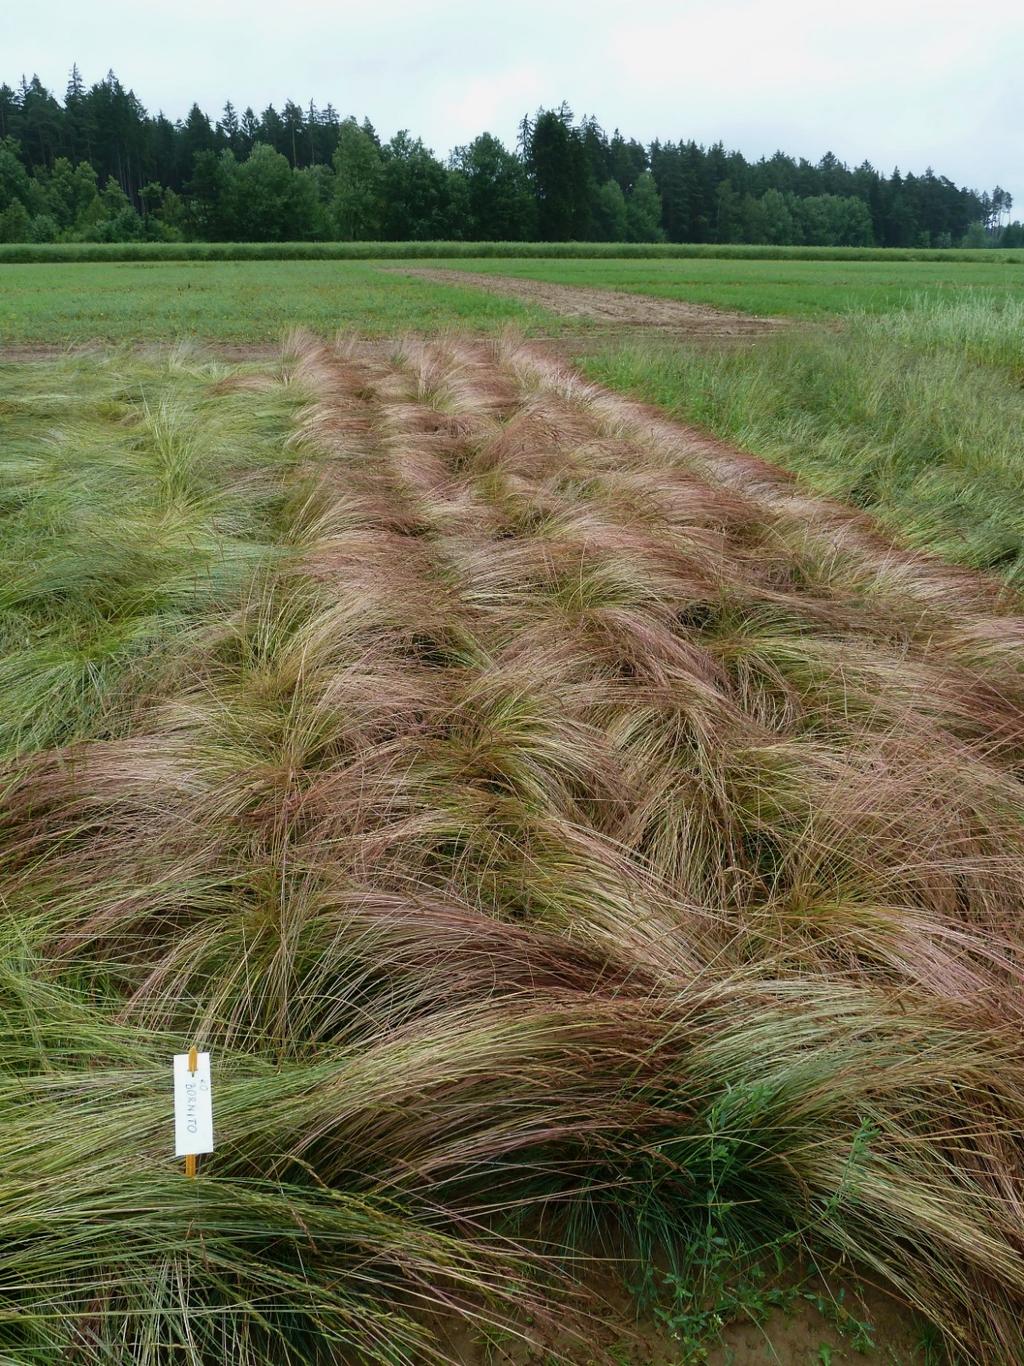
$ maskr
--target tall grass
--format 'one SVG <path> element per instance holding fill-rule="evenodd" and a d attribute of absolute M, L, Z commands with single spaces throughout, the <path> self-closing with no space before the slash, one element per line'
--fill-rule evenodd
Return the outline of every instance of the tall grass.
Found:
<path fill-rule="evenodd" d="M 850 316 L 839 332 L 791 332 L 748 349 L 715 353 L 678 346 L 627 346 L 587 358 L 585 368 L 596 378 L 638 394 L 795 472 L 816 490 L 859 507 L 885 522 L 902 542 L 970 566 L 996 572 L 1019 585 L 1024 575 L 1024 448 L 1020 437 L 1024 424 L 1024 304 L 979 295 L 944 300 L 925 297 L 892 314 Z"/>
<path fill-rule="evenodd" d="M 175 390 L 177 505 L 196 527 L 272 532 L 279 554 L 252 554 L 189 611 L 158 684 L 115 725 L 67 721 L 67 697 L 15 693 L 40 738 L 9 761 L 0 784 L 5 917 L 0 955 L 0 1352 L 20 1361 L 443 1362 L 449 1321 L 502 1325 L 536 1343 L 559 1316 L 568 1322 L 568 1361 L 591 1352 L 580 1264 L 595 1253 L 647 1266 L 709 1238 L 755 1260 L 769 1246 L 854 1261 L 936 1325 L 950 1349 L 992 1366 L 1021 1357 L 1024 1280 L 1020 927 L 1024 878 L 1024 644 L 1010 593 L 977 575 L 895 549 L 859 514 L 810 498 L 775 470 L 681 431 L 514 339 L 332 346 L 297 337 L 280 365 L 229 376 L 217 367 L 143 384 Z M 215 1053 L 218 1149 L 188 1183 L 169 1160 L 168 1055 L 193 1041 Z M 144 417 L 137 456 L 151 516 L 156 436 Z M 115 489 L 100 441 L 80 448 L 98 489 Z M 88 538 L 73 545 L 64 581 L 78 584 L 97 551 Z M 78 601 L 70 591 L 51 610 L 71 631 Z M 68 403 L 53 421 L 56 446 L 78 412 Z"/>
<path fill-rule="evenodd" d="M 162 668 L 182 660 L 187 640 L 203 627 L 210 609 L 235 598 L 257 564 L 273 554 L 283 475 L 293 458 L 286 449 L 289 401 L 265 399 L 259 408 L 209 396 L 218 368 L 184 347 L 163 358 L 129 360 L 121 354 L 84 353 L 45 367 L 11 366 L 5 371 L 4 442 L 0 457 L 0 498 L 4 576 L 0 592 L 0 687 L 7 702 L 0 716 L 0 755 L 118 731 L 139 699 L 159 688 Z"/>
<path fill-rule="evenodd" d="M 0 244 L 0 264 L 91 261 L 335 259 L 344 260 L 438 258 L 572 258 L 679 259 L 705 257 L 743 259 L 889 261 L 974 261 L 987 263 L 1024 264 L 1024 249 L 955 249 L 777 246 L 687 243 L 651 244 L 566 242 L 470 242 L 441 240 L 416 242 L 371 241 L 343 242 L 240 242 Z"/>
<path fill-rule="evenodd" d="M 1003 369 L 1024 385 L 1024 301 L 998 296 L 990 297 L 984 291 L 943 299 L 927 294 L 912 297 L 905 308 L 874 320 L 874 335 L 930 355 L 950 354 Z"/>

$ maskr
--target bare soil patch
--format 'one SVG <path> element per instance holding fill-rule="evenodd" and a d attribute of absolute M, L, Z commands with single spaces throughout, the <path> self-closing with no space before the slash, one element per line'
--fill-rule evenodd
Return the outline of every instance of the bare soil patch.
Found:
<path fill-rule="evenodd" d="M 588 1289 L 597 1301 L 584 1340 L 570 1328 L 538 1332 L 535 1325 L 521 1338 L 512 1333 L 492 1335 L 488 1340 L 463 1327 L 454 1331 L 446 1344 L 453 1360 L 461 1366 L 595 1366 L 608 1361 L 634 1366 L 682 1366 L 699 1360 L 707 1366 L 836 1366 L 846 1362 L 865 1366 L 912 1366 L 923 1361 L 921 1327 L 908 1309 L 877 1288 L 853 1281 L 832 1284 L 811 1280 L 786 1306 L 763 1314 L 743 1313 L 723 1325 L 717 1338 L 697 1345 L 647 1312 L 637 1317 L 634 1301 L 613 1277 L 599 1273 L 588 1278 Z"/>
<path fill-rule="evenodd" d="M 773 332 L 786 325 L 785 320 L 720 310 L 704 305 L 619 291 L 565 285 L 515 277 L 444 269 L 412 268 L 399 273 L 444 284 L 467 285 L 541 306 L 563 317 L 585 320 L 619 328 L 654 328 L 674 334 L 697 337 L 738 337 Z"/>

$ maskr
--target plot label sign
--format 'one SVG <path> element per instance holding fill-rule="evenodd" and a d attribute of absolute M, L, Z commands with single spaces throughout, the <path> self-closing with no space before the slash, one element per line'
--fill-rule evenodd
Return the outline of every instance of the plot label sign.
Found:
<path fill-rule="evenodd" d="M 210 1057 L 208 1052 L 174 1055 L 173 1064 L 174 1084 L 175 1138 L 175 1156 L 182 1157 L 211 1153 L 214 1149 Z"/>

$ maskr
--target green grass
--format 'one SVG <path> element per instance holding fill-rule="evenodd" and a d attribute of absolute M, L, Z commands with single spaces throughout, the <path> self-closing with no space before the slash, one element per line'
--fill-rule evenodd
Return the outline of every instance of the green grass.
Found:
<path fill-rule="evenodd" d="M 862 260 L 1003 261 L 1024 265 L 1024 250 L 769 246 L 701 244 L 667 244 L 422 241 L 418 242 L 176 243 L 128 243 L 0 244 L 0 262 L 22 263 L 150 260 L 294 259 L 372 259 L 471 258 L 545 258 L 646 259 L 719 258 L 725 259 Z"/>
<path fill-rule="evenodd" d="M 453 270 L 480 271 L 570 285 L 612 289 L 698 303 L 750 313 L 816 319 L 863 310 L 883 312 L 898 308 L 920 293 L 958 293 L 971 288 L 999 296 L 1024 298 L 1024 272 L 1015 264 L 974 253 L 970 259 L 924 259 L 887 255 L 883 259 L 850 257 L 821 258 L 802 256 L 779 259 L 732 256 L 675 260 L 438 261 Z"/>
<path fill-rule="evenodd" d="M 600 382 L 637 394 L 801 476 L 810 487 L 861 508 L 888 525 L 898 540 L 956 562 L 998 573 L 1019 586 L 1024 583 L 1024 302 L 960 296 L 923 296 L 905 310 L 885 315 L 851 315 L 840 331 L 791 331 L 749 348 L 712 352 L 676 345 L 627 345 L 585 357 L 584 369 Z"/>
<path fill-rule="evenodd" d="M 24 343 L 60 344 L 98 339 L 108 341 L 162 340 L 190 336 L 235 343 L 277 342 L 286 330 L 298 323 L 328 335 L 344 329 L 372 335 L 394 335 L 408 329 L 427 331 L 462 325 L 485 331 L 512 322 L 527 326 L 543 315 L 520 304 L 470 288 L 460 289 L 384 273 L 361 262 L 272 261 L 156 262 L 139 263 L 52 264 L 33 268 L 0 264 L 0 345 Z"/>
<path fill-rule="evenodd" d="M 57 344 L 94 340 L 158 340 L 191 336 L 237 344 L 276 342 L 289 327 L 300 323 L 328 336 L 342 329 L 374 336 L 463 326 L 486 331 L 514 322 L 521 327 L 560 331 L 570 326 L 540 309 L 473 288 L 428 282 L 381 269 L 387 262 L 294 260 L 169 260 L 121 261 L 107 258 L 79 264 L 40 264 L 32 268 L 0 264 L 0 344 Z M 970 288 L 998 297 L 1024 297 L 1024 270 L 975 252 L 980 259 L 935 262 L 904 259 L 871 260 L 747 259 L 736 256 L 638 262 L 626 260 L 424 260 L 421 264 L 486 271 L 556 282 L 631 291 L 750 312 L 818 319 L 855 310 L 890 311 L 922 293 L 961 293 Z"/>
<path fill-rule="evenodd" d="M 236 600 L 243 586 L 274 556 L 283 473 L 295 459 L 284 443 L 291 406 L 287 395 L 255 405 L 247 400 L 241 424 L 239 403 L 210 392 L 223 368 L 185 350 L 159 360 L 108 354 L 84 355 L 40 374 L 27 365 L 4 368 L 0 485 L 4 570 L 0 593 L 0 688 L 9 702 L 0 716 L 0 757 L 122 732 L 141 700 L 168 686 L 167 674 L 216 607 Z"/>

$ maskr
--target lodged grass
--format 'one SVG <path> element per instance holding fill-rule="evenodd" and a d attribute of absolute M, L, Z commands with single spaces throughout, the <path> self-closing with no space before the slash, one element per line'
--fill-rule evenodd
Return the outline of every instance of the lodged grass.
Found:
<path fill-rule="evenodd" d="M 139 701 L 158 687 L 162 668 L 181 661 L 186 641 L 202 628 L 210 610 L 235 598 L 257 564 L 274 555 L 283 476 L 293 459 L 285 445 L 291 399 L 266 397 L 259 407 L 209 395 L 220 368 L 184 347 L 168 355 L 129 361 L 118 353 L 86 353 L 38 366 L 5 367 L 4 444 L 0 464 L 4 580 L 0 592 L 0 686 L 8 703 L 0 720 L 0 753 L 11 754 L 117 731 Z"/>
<path fill-rule="evenodd" d="M 567 1361 L 594 1355 L 583 1267 L 600 1255 L 635 1273 L 667 1262 L 685 1270 L 701 1239 L 755 1262 L 770 1248 L 858 1265 L 933 1324 L 951 1353 L 991 1366 L 1023 1355 L 1021 928 L 1024 875 L 1024 640 L 1010 587 L 890 544 L 861 513 L 812 497 L 775 469 L 676 427 L 513 338 L 326 344 L 298 335 L 277 364 L 234 373 L 186 358 L 139 377 L 144 406 L 106 440 L 79 441 L 78 498 L 90 534 L 43 539 L 63 592 L 32 608 L 62 648 L 95 584 L 109 633 L 135 610 L 135 574 L 112 554 L 108 584 L 94 524 L 106 498 L 148 539 L 187 520 L 200 569 L 223 539 L 246 548 L 184 597 L 163 558 L 143 596 L 165 625 L 160 654 L 127 659 L 99 714 L 36 687 L 15 694 L 13 746 L 0 781 L 4 919 L 0 963 L 0 1352 L 18 1360 L 416 1363 L 451 1360 L 451 1320 L 541 1340 L 553 1320 L 568 1320 Z M 191 1184 L 169 1162 L 168 1055 L 193 1042 L 214 1051 L 218 1148 Z M 45 441 L 17 407 L 35 479 L 21 468 L 11 534 L 27 541 L 56 479 L 48 462 L 87 421 L 78 403 L 62 402 Z M 102 359 L 88 391 L 132 372 L 123 356 Z"/>

